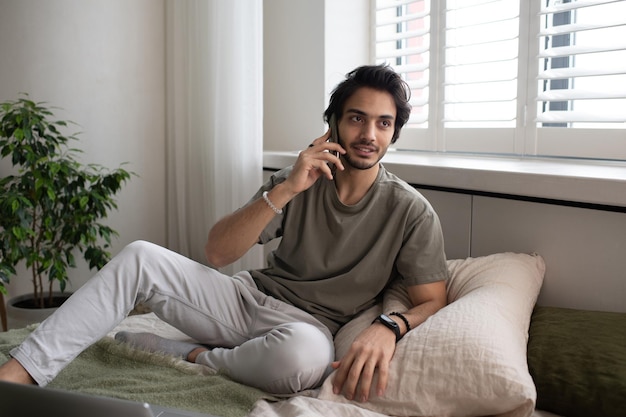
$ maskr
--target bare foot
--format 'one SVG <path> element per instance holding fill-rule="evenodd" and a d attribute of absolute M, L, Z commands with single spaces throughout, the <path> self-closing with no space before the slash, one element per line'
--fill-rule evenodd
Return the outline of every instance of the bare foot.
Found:
<path fill-rule="evenodd" d="M 192 363 L 196 363 L 196 359 L 199 354 L 203 352 L 208 351 L 209 349 L 202 347 L 198 347 L 190 352 L 187 357 L 186 359 L 187 361 Z"/>
<path fill-rule="evenodd" d="M 34 380 L 21 364 L 15 359 L 11 358 L 5 363 L 0 366 L 0 380 L 4 381 L 17 383 L 24 384 L 36 384 L 35 380 Z"/>

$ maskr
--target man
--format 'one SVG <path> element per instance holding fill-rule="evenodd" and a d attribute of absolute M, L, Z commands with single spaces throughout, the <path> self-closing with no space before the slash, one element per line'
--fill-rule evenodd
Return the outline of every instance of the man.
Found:
<path fill-rule="evenodd" d="M 299 154 L 296 164 L 275 174 L 245 206 L 216 223 L 209 233 L 206 252 L 209 263 L 218 268 L 238 259 L 255 244 L 281 237 L 281 243 L 268 259 L 267 269 L 246 271 L 231 277 L 160 247 L 144 242 L 135 242 L 124 249 L 14 351 L 11 360 L 0 368 L 0 379 L 44 385 L 85 348 L 114 328 L 138 302 L 148 305 L 158 316 L 195 339 L 200 345 L 171 341 L 148 334 L 118 334 L 116 338 L 147 350 L 167 352 L 229 373 L 233 379 L 275 393 L 291 393 L 318 386 L 334 368 L 333 391 L 364 402 L 372 394 L 383 395 L 387 382 L 389 365 L 399 339 L 445 305 L 447 271 L 439 220 L 428 202 L 407 184 L 385 170 L 379 162 L 409 117 L 408 86 L 387 66 L 366 66 L 355 69 L 333 92 L 324 117 L 332 128 Z M 382 315 L 356 338 L 346 355 L 334 362 L 333 335 L 354 316 L 375 304 L 392 280 L 404 280 L 413 307 L 407 311 Z M 375 371 L 379 375 L 377 386 L 371 387 Z M 54 333 L 55 329 L 64 329 L 62 336 Z"/>

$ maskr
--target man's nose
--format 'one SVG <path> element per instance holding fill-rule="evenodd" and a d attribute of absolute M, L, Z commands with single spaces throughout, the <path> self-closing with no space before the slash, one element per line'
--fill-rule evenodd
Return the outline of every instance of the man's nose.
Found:
<path fill-rule="evenodd" d="M 363 138 L 370 140 L 374 140 L 376 137 L 376 126 L 374 122 L 367 122 L 365 124 L 364 122 L 361 132 L 362 139 Z"/>

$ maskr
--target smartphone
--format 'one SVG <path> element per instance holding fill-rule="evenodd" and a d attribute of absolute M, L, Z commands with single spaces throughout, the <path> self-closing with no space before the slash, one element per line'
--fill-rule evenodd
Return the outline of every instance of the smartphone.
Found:
<path fill-rule="evenodd" d="M 338 142 L 336 138 L 337 128 L 337 126 L 336 117 L 334 113 L 330 118 L 329 121 L 330 135 L 329 142 L 333 142 L 336 143 Z"/>
<path fill-rule="evenodd" d="M 338 138 L 338 131 L 336 118 L 335 114 L 332 114 L 329 120 L 330 137 L 329 137 L 328 141 L 331 142 L 335 143 L 339 143 Z M 335 156 L 339 157 L 339 152 L 332 152 Z"/>

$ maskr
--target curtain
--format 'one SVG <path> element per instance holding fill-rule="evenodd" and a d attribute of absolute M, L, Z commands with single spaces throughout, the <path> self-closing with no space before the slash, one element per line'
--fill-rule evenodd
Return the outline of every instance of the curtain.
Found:
<path fill-rule="evenodd" d="M 167 171 L 168 247 L 197 261 L 205 263 L 204 249 L 209 229 L 216 221 L 240 207 L 249 199 L 261 184 L 262 178 L 262 0 L 176 0 L 166 2 L 166 124 L 167 138 L 166 167 Z M 221 270 L 232 275 L 241 270 L 262 267 L 262 249 L 255 247 L 239 261 Z"/>

